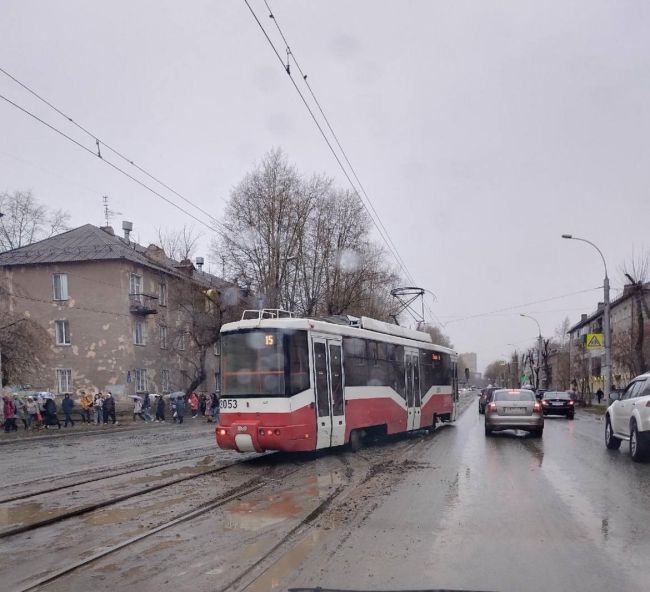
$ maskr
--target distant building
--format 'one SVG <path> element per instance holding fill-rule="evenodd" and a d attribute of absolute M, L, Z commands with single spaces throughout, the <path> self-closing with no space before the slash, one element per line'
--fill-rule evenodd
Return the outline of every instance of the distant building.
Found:
<path fill-rule="evenodd" d="M 612 336 L 612 385 L 621 388 L 634 376 L 647 370 L 650 362 L 650 320 L 645 312 L 650 305 L 648 294 L 650 290 L 650 282 L 642 287 L 641 297 L 645 304 L 635 297 L 637 287 L 630 284 L 625 286 L 622 294 L 610 303 L 610 320 Z M 602 333 L 604 304 L 599 302 L 597 310 L 590 314 L 583 314 L 579 322 L 572 326 L 568 332 L 570 340 L 570 364 L 572 380 L 577 381 L 579 390 L 593 393 L 599 388 L 604 389 L 604 379 L 602 369 L 604 358 L 604 348 L 594 349 L 587 348 L 587 334 L 592 333 Z M 639 328 L 637 320 L 639 305 L 642 309 L 641 313 L 645 335 L 644 348 L 646 364 L 645 368 L 639 368 L 635 348 Z"/>
<path fill-rule="evenodd" d="M 144 247 L 130 240 L 131 223 L 124 223 L 124 237 L 115 236 L 111 227 L 98 227 L 88 224 L 33 244 L 0 254 L 0 287 L 10 296 L 0 301 L 0 314 L 4 311 L 29 317 L 45 328 L 51 339 L 44 368 L 30 378 L 31 387 L 61 393 L 77 393 L 82 389 L 94 392 L 109 389 L 116 395 L 133 395 L 148 392 L 166 393 L 187 388 L 196 371 L 196 361 L 192 359 L 190 334 L 184 312 L 171 304 L 192 286 L 202 290 L 232 288 L 230 284 L 202 270 L 203 260 L 177 262 L 167 257 L 162 249 L 155 245 Z M 207 378 L 198 390 L 209 391 L 218 390 L 220 365 L 218 344 L 205 360 Z"/>

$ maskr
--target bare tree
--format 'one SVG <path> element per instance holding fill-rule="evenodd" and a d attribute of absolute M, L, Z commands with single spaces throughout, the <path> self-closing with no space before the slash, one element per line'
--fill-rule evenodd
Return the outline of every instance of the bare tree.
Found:
<path fill-rule="evenodd" d="M 4 314 L 0 323 L 0 387 L 6 384 L 12 384 L 16 385 L 30 383 L 40 369 L 44 367 L 43 359 L 47 354 L 47 345 L 50 339 L 44 328 L 34 321 L 25 317 L 21 317 L 11 314 Z"/>
<path fill-rule="evenodd" d="M 181 261 L 191 259 L 196 250 L 198 242 L 202 236 L 201 232 L 196 231 L 193 226 L 183 225 L 182 229 L 156 228 L 157 239 L 157 243 L 165 252 L 168 257 L 177 261 Z"/>
<path fill-rule="evenodd" d="M 0 194 L 0 210 L 4 215 L 0 220 L 0 252 L 18 248 L 48 237 L 66 230 L 70 217 L 68 213 L 60 209 L 50 210 L 44 205 L 38 203 L 30 191 L 17 191 L 11 193 L 5 191 Z"/>
<path fill-rule="evenodd" d="M 433 343 L 439 345 L 450 348 L 454 348 L 449 338 L 442 330 L 439 326 L 426 324 L 421 327 L 421 331 L 428 332 L 432 339 Z"/>
<path fill-rule="evenodd" d="M 489 380 L 492 384 L 500 382 L 503 382 L 505 369 L 507 368 L 507 362 L 503 360 L 496 360 L 488 364 L 484 372 L 484 377 Z"/>
<path fill-rule="evenodd" d="M 280 150 L 273 150 L 266 155 L 259 166 L 245 177 L 234 189 L 227 207 L 221 237 L 212 245 L 213 258 L 225 257 L 229 276 L 258 295 L 260 306 L 288 308 L 304 316 L 348 314 L 365 315 L 387 320 L 395 305 L 388 292 L 398 281 L 398 276 L 386 264 L 384 251 L 370 239 L 371 222 L 358 196 L 347 191 L 336 190 L 331 179 L 317 175 L 307 178 L 299 174 Z"/>
<path fill-rule="evenodd" d="M 242 310 L 249 306 L 243 294 L 235 285 L 219 289 L 202 287 L 192 282 L 184 282 L 181 289 L 174 292 L 175 296 L 170 302 L 170 306 L 180 312 L 181 321 L 171 332 L 171 345 L 181 359 L 185 362 L 184 366 L 191 370 L 188 374 L 188 384 L 183 384 L 182 389 L 189 393 L 204 383 L 207 377 L 206 357 L 211 349 L 218 342 L 221 328 L 224 323 L 240 319 Z"/>

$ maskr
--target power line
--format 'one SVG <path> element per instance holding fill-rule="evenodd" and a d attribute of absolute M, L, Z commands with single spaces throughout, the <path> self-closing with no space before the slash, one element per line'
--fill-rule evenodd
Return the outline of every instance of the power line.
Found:
<path fill-rule="evenodd" d="M 291 49 L 278 21 L 267 0 L 263 0 L 269 12 L 269 16 L 273 21 L 286 47 L 287 53 L 287 60 L 292 59 L 300 74 L 326 124 L 345 160 L 375 216 L 379 225 L 385 234 L 388 240 L 392 246 L 395 254 L 406 270 L 406 265 L 397 248 L 389 234 L 358 176 L 328 118 L 325 113 L 323 108 L 311 86 L 305 74 L 299 64 L 294 53 Z M 416 283 L 413 279 L 413 277 L 408 274 L 409 281 Z"/>
<path fill-rule="evenodd" d="M 474 314 L 450 319 L 445 323 L 448 324 L 468 320 L 476 318 L 498 314 L 515 310 L 532 305 L 544 303 L 556 300 L 597 290 L 601 290 L 602 286 L 595 287 L 578 291 L 529 302 L 481 313 Z"/>
<path fill-rule="evenodd" d="M 99 138 L 99 136 L 76 121 L 38 93 L 6 70 L 0 67 L 0 72 L 8 77 L 24 89 L 86 134 L 95 141 L 98 151 L 96 155 L 103 159 L 100 149 L 100 145 L 106 148 L 145 175 L 165 188 L 202 213 L 210 218 L 217 226 L 219 223 L 211 214 L 197 205 L 157 177 L 150 173 L 145 169 L 137 164 L 131 159 Z M 95 154 L 92 150 L 91 153 Z"/>
<path fill-rule="evenodd" d="M 390 241 L 386 237 L 372 215 L 371 211 L 366 203 L 361 197 L 355 185 L 337 153 L 318 120 L 308 102 L 298 86 L 290 71 L 290 68 L 286 65 L 272 40 L 248 1 L 244 0 L 251 14 L 261 30 L 282 66 L 289 76 L 294 88 L 298 94 L 339 166 L 357 196 L 361 201 L 378 231 L 382 239 L 395 259 L 399 266 L 410 281 L 414 281 L 410 273 L 400 258 L 398 253 L 391 247 Z"/>
<path fill-rule="evenodd" d="M 107 165 L 125 176 L 142 187 L 166 202 L 193 219 L 213 232 L 215 228 L 182 207 L 132 175 L 112 162 L 108 160 L 54 126 L 39 117 L 33 113 L 4 96 L 0 94 L 0 98 L 15 108 L 27 115 L 74 144 L 83 150 L 98 158 Z M 220 223 L 212 218 L 213 217 L 206 213 L 219 227 Z"/>

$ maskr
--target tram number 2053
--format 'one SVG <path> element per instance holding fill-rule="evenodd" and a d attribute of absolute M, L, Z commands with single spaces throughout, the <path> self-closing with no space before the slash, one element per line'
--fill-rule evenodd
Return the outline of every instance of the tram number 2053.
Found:
<path fill-rule="evenodd" d="M 220 399 L 220 408 L 223 409 L 234 409 L 238 407 L 237 403 L 238 403 L 236 399 Z"/>

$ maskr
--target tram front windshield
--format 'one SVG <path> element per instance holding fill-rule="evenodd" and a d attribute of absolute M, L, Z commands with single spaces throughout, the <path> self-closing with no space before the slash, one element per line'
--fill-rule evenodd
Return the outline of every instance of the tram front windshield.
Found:
<path fill-rule="evenodd" d="M 307 331 L 291 331 L 279 329 L 252 329 L 222 334 L 222 396 L 290 396 L 309 388 L 309 363 Z"/>

